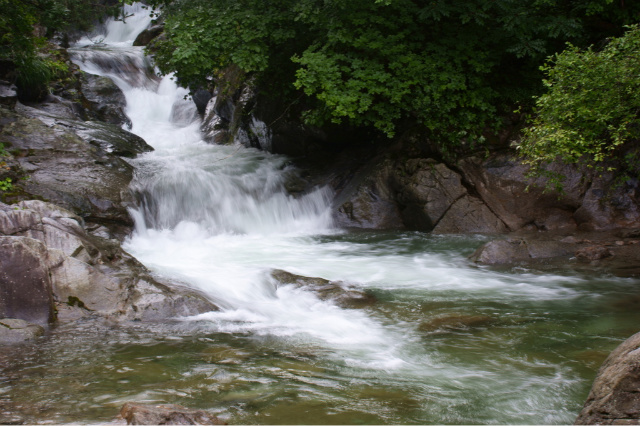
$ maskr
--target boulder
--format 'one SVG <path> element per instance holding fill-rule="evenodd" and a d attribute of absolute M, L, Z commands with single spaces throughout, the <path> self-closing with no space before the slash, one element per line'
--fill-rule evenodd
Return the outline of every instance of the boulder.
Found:
<path fill-rule="evenodd" d="M 142 31 L 136 38 L 133 43 L 133 46 L 146 46 L 154 39 L 164 32 L 164 25 L 158 24 L 159 25 L 154 25 Z"/>
<path fill-rule="evenodd" d="M 28 179 L 13 183 L 17 194 L 11 201 L 38 198 L 52 202 L 61 206 L 89 221 L 114 225 L 121 228 L 125 234 L 133 224 L 127 210 L 134 203 L 128 187 L 133 175 L 133 168 L 123 160 L 107 151 L 125 153 L 125 148 L 116 148 L 116 143 L 93 140 L 89 144 L 84 138 L 93 138 L 95 134 L 88 136 L 89 125 L 82 124 L 82 128 L 77 128 L 78 134 L 69 127 L 69 122 L 64 120 L 57 122 L 55 118 L 35 109 L 23 106 L 20 114 L 0 107 L 0 143 L 10 148 Z M 135 137 L 127 152 L 138 152 L 144 142 Z M 24 112 L 32 116 L 27 118 Z"/>
<path fill-rule="evenodd" d="M 605 361 L 599 370 L 583 408 L 576 419 L 575 424 L 604 424 L 613 425 L 640 424 L 640 400 L 638 396 L 640 392 L 640 332 L 629 338 L 614 350 Z"/>
<path fill-rule="evenodd" d="M 4 80 L 0 80 L 0 104 L 11 109 L 15 106 L 18 100 L 17 90 L 16 86 Z"/>
<path fill-rule="evenodd" d="M 341 282 L 330 281 L 322 278 L 301 276 L 282 270 L 276 269 L 271 272 L 271 277 L 276 281 L 276 285 L 292 285 L 313 292 L 322 300 L 331 300 L 339 306 L 345 308 L 355 308 L 367 306 L 376 302 L 376 298 L 372 295 L 360 290 L 351 287 Z"/>
<path fill-rule="evenodd" d="M 444 164 L 432 159 L 416 158 L 398 164 L 393 179 L 393 186 L 397 193 L 397 200 L 400 206 L 403 221 L 407 228 L 427 232 L 432 231 L 438 233 L 459 233 L 472 232 L 492 233 L 503 232 L 507 229 L 504 223 L 484 204 L 482 200 L 470 194 L 463 183 L 461 175 L 453 171 Z"/>
<path fill-rule="evenodd" d="M 49 253 L 46 247 L 42 242 L 28 237 L 0 236 L 0 318 L 15 318 L 38 324 L 45 325 L 55 320 L 55 312 L 49 264 Z"/>
<path fill-rule="evenodd" d="M 567 259 L 573 255 L 576 248 L 575 244 L 558 241 L 548 240 L 542 240 L 519 238 L 511 238 L 503 240 L 497 240 L 489 242 L 479 248 L 469 257 L 473 262 L 491 265 L 496 265 L 513 264 L 537 260 L 551 259 L 565 257 Z"/>
<path fill-rule="evenodd" d="M 465 180 L 472 186 L 482 200 L 489 208 L 506 226 L 511 231 L 520 230 L 530 225 L 539 230 L 571 230 L 577 227 L 572 215 L 580 206 L 588 185 L 583 174 L 570 167 L 556 166 L 556 171 L 565 175 L 564 186 L 564 194 L 554 190 L 547 190 L 544 179 L 533 180 L 527 176 L 529 169 L 516 155 L 508 153 L 495 153 L 485 159 L 474 157 L 466 158 L 458 162 L 457 166 Z"/>
<path fill-rule="evenodd" d="M 169 424 L 176 425 L 222 425 L 226 424 L 217 418 L 214 414 L 201 410 L 191 410 L 183 406 L 172 404 L 163 404 L 159 405 L 135 403 L 125 403 L 120 412 L 120 416 L 126 421 L 128 425 L 165 425 Z"/>
<path fill-rule="evenodd" d="M 0 320 L 0 345 L 21 343 L 33 340 L 43 335 L 45 330 L 42 326 L 19 319 L 5 318 Z"/>
<path fill-rule="evenodd" d="M 374 160 L 357 171 L 335 198 L 334 205 L 340 206 L 333 215 L 337 226 L 348 228 L 379 229 L 399 229 L 404 227 L 399 209 L 395 200 L 395 193 L 389 184 L 390 176 L 393 171 L 393 164 L 388 160 L 378 161 Z"/>
<path fill-rule="evenodd" d="M 115 319 L 153 321 L 164 320 L 175 317 L 193 315 L 218 309 L 205 296 L 188 288 L 161 282 L 153 278 L 142 264 L 120 248 L 119 242 L 87 233 L 82 219 L 71 212 L 55 205 L 37 200 L 29 200 L 10 206 L 0 203 L 0 235 L 7 235 L 0 238 L 0 257 L 3 261 L 0 275 L 3 285 L 0 291 L 8 294 L 2 296 L 0 315 L 25 319 L 32 322 L 47 323 L 42 318 L 38 320 L 34 313 L 52 320 L 54 301 L 59 320 L 70 320 L 89 315 L 109 316 Z M 38 289 L 25 291 L 25 276 L 30 277 L 27 281 Z M 46 291 L 49 298 L 33 297 Z"/>
<path fill-rule="evenodd" d="M 87 101 L 89 110 L 96 119 L 119 126 L 125 125 L 130 129 L 132 125 L 131 121 L 125 113 L 126 103 L 126 98 L 122 91 L 109 77 L 90 74 L 88 73 L 82 73 L 81 84 L 81 90 Z"/>

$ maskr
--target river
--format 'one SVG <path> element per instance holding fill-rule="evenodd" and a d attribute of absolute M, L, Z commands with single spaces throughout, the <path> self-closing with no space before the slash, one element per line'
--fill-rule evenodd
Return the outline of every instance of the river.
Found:
<path fill-rule="evenodd" d="M 173 403 L 214 411 L 230 424 L 571 424 L 582 406 L 599 365 L 616 345 L 636 331 L 640 320 L 638 280 L 580 274 L 570 270 L 538 271 L 516 268 L 497 270 L 472 265 L 466 257 L 489 238 L 481 235 L 433 235 L 416 232 L 349 232 L 335 227 L 331 218 L 333 192 L 325 187 L 295 199 L 283 188 L 288 173 L 296 173 L 288 158 L 240 146 L 218 146 L 202 142 L 199 119 L 185 89 L 176 87 L 170 76 L 154 79 L 136 70 L 145 64 L 141 48 L 130 47 L 136 34 L 149 23 L 148 12 L 134 4 L 126 23 L 110 22 L 100 46 L 81 39 L 72 55 L 86 72 L 110 76 L 124 91 L 133 131 L 156 149 L 131 161 L 137 172 L 132 188 L 141 204 L 131 212 L 137 226 L 123 247 L 158 275 L 206 292 L 221 310 L 162 324 L 137 324 L 100 331 L 72 323 L 55 329 L 50 339 L 16 368 L 16 379 L 1 391 L 17 404 L 38 401 L 34 423 L 109 423 L 125 401 Z M 376 296 L 376 303 L 357 309 L 342 308 L 302 288 L 277 283 L 269 274 L 274 268 L 305 276 L 338 281 Z"/>

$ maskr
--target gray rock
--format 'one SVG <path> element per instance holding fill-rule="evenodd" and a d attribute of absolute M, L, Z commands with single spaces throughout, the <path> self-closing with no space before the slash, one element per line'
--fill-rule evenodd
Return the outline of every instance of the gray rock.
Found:
<path fill-rule="evenodd" d="M 640 332 L 629 338 L 614 350 L 605 361 L 599 371 L 582 410 L 576 420 L 574 424 L 640 424 L 640 399 L 637 395 L 640 391 Z"/>
<path fill-rule="evenodd" d="M 387 160 L 379 162 L 375 160 L 366 165 L 355 174 L 335 198 L 334 204 L 340 206 L 334 214 L 336 224 L 343 227 L 370 229 L 398 229 L 404 227 L 399 209 L 395 200 L 395 195 L 389 183 L 393 167 L 392 163 Z"/>
<path fill-rule="evenodd" d="M 0 202 L 0 233 L 12 235 L 13 240 L 35 247 L 39 263 L 38 270 L 21 261 L 2 264 L 9 281 L 23 276 L 25 267 L 42 275 L 42 281 L 48 285 L 52 298 L 55 302 L 60 320 L 70 320 L 89 315 L 111 316 L 115 319 L 153 321 L 176 317 L 193 315 L 217 309 L 206 297 L 192 290 L 159 282 L 152 277 L 143 265 L 121 249 L 118 240 L 111 240 L 88 234 L 83 227 L 83 220 L 69 211 L 49 203 L 30 199 L 10 207 Z M 26 309 L 29 305 L 22 299 L 33 297 L 17 288 L 8 300 L 23 297 L 10 305 Z M 15 310 L 0 310 L 0 315 L 11 316 Z M 6 249 L 7 255 L 18 253 L 10 246 Z M 16 287 L 4 286 L 5 290 Z M 17 262 L 17 267 L 9 267 Z"/>
<path fill-rule="evenodd" d="M 87 73 L 82 73 L 81 84 L 81 90 L 89 104 L 88 108 L 98 120 L 113 124 L 120 126 L 125 125 L 130 129 L 132 125 L 131 121 L 125 112 L 126 104 L 126 99 L 124 94 L 120 88 L 108 77 L 95 75 Z"/>
<path fill-rule="evenodd" d="M 134 203 L 128 188 L 134 170 L 128 163 L 96 146 L 89 144 L 63 124 L 56 124 L 55 120 L 43 115 L 36 110 L 22 107 L 42 119 L 27 118 L 23 115 L 0 108 L 0 141 L 13 150 L 22 168 L 28 175 L 28 179 L 13 184 L 23 194 L 21 198 L 38 198 L 53 202 L 84 218 L 96 222 L 103 222 L 129 227 L 133 225 L 126 208 Z"/>
<path fill-rule="evenodd" d="M 504 240 L 491 241 L 479 248 L 475 253 L 470 256 L 471 260 L 478 263 L 493 265 L 508 264 L 528 260 L 531 258 L 525 241 L 520 239 L 508 239 Z"/>
<path fill-rule="evenodd" d="M 226 424 L 217 418 L 214 414 L 200 410 L 191 410 L 183 406 L 172 404 L 165 404 L 159 405 L 135 403 L 125 403 L 120 412 L 120 416 L 126 421 L 128 425 L 164 425 L 168 424 L 181 425 L 215 425 Z"/>
<path fill-rule="evenodd" d="M 54 320 L 55 316 L 52 287 L 49 271 L 49 253 L 46 247 L 42 242 L 28 237 L 8 236 L 0 236 L 0 317 L 21 319 L 30 322 L 45 325 Z"/>
<path fill-rule="evenodd" d="M 293 274 L 283 270 L 276 269 L 271 272 L 271 277 L 276 281 L 276 285 L 293 285 L 315 293 L 321 300 L 331 300 L 339 306 L 345 308 L 355 308 L 367 306 L 377 302 L 375 297 L 363 291 L 351 288 L 344 283 L 331 281 L 321 278 L 315 277 L 307 277 Z"/>
<path fill-rule="evenodd" d="M 434 233 L 502 233 L 508 230 L 505 224 L 480 200 L 469 195 L 465 195 L 453 204 L 438 223 L 433 230 Z"/>
<path fill-rule="evenodd" d="M 569 167 L 556 166 L 555 170 L 568 176 L 564 183 L 564 194 L 551 190 L 546 190 L 544 179 L 533 180 L 527 176 L 528 169 L 515 154 L 508 153 L 495 153 L 486 160 L 472 157 L 459 161 L 458 167 L 465 179 L 475 189 L 482 200 L 499 219 L 512 231 L 519 230 L 530 224 L 534 224 L 539 230 L 575 230 L 576 224 L 572 217 L 573 212 L 579 208 L 588 184 L 581 173 Z"/>
<path fill-rule="evenodd" d="M 6 81 L 0 80 L 0 105 L 2 105 L 9 108 L 13 108 L 18 100 L 17 90 L 16 86 Z"/>
<path fill-rule="evenodd" d="M 42 326 L 36 324 L 32 324 L 24 320 L 18 319 L 4 318 L 6 319 L 0 319 L 0 345 L 5 344 L 9 344 L 20 343 L 33 340 L 43 335 L 45 330 Z"/>

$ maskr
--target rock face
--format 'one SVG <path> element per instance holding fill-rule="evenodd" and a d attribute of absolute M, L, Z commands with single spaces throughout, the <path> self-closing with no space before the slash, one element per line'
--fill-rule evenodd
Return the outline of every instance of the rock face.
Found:
<path fill-rule="evenodd" d="M 46 324 L 55 320 L 52 285 L 47 264 L 49 260 L 49 254 L 44 244 L 39 241 L 30 238 L 12 237 L 2 236 L 0 240 L 0 288 L 0 318 L 15 318 L 38 324 Z"/>
<path fill-rule="evenodd" d="M 217 309 L 204 296 L 185 288 L 181 289 L 159 282 L 135 259 L 121 249 L 118 241 L 87 233 L 82 218 L 67 210 L 46 202 L 31 200 L 9 206 L 0 203 L 0 239 L 1 276 L 2 282 L 0 306 L 0 316 L 17 318 L 41 324 L 53 321 L 57 310 L 59 320 L 70 320 L 89 315 L 107 316 L 116 319 L 153 321 L 174 317 L 192 315 Z"/>
<path fill-rule="evenodd" d="M 594 382 L 584 407 L 576 420 L 575 424 L 594 424 L 621 425 L 640 424 L 640 400 L 638 396 L 640 391 L 640 332 L 628 339 L 612 352 L 602 365 Z"/>
<path fill-rule="evenodd" d="M 96 123 L 95 127 L 90 123 L 81 123 L 74 133 L 70 120 L 55 118 L 34 108 L 22 107 L 24 113 L 17 113 L 0 107 L 0 142 L 13 153 L 27 179 L 15 183 L 16 196 L 5 198 L 15 202 L 23 199 L 40 198 L 57 204 L 74 212 L 90 222 L 114 224 L 123 227 L 126 233 L 132 223 L 127 211 L 133 200 L 128 190 L 128 185 L 132 178 L 133 170 L 129 164 L 107 151 L 130 155 L 151 149 L 141 139 L 113 126 L 107 129 Z M 101 131 L 108 135 L 100 138 Z M 38 118 L 28 118 L 27 114 Z"/>
<path fill-rule="evenodd" d="M 81 90 L 89 104 L 89 108 L 94 114 L 98 120 L 120 126 L 125 125 L 130 129 L 132 124 L 124 111 L 126 107 L 126 99 L 124 94 L 116 84 L 109 77 L 95 75 L 87 73 L 82 73 L 81 84 Z"/>
<path fill-rule="evenodd" d="M 126 403 L 122 408 L 120 412 L 121 417 L 126 420 L 128 425 L 222 425 L 226 424 L 218 419 L 215 415 L 201 410 L 191 410 L 183 406 L 172 404 L 153 405 L 149 404 L 130 403 Z"/>

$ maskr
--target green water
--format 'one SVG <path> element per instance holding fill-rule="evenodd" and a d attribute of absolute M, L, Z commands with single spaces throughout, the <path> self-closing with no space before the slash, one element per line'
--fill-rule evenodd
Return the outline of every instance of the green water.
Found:
<path fill-rule="evenodd" d="M 640 287 L 637 280 L 546 271 L 541 274 L 519 268 L 503 271 L 475 268 L 465 258 L 483 239 L 467 237 L 429 238 L 418 236 L 393 240 L 409 252 L 428 249 L 485 280 L 513 280 L 514 292 L 481 287 L 473 289 L 414 288 L 373 285 L 367 288 L 379 301 L 360 311 L 400 337 L 385 348 L 403 363 L 383 369 L 346 362 L 341 349 L 303 338 L 298 334 L 286 336 L 254 331 L 222 332 L 208 320 L 170 321 L 162 324 L 118 323 L 95 319 L 57 326 L 36 343 L 0 349 L 0 423 L 110 423 L 125 402 L 172 403 L 213 411 L 230 424 L 564 424 L 572 422 L 582 406 L 600 364 L 612 349 L 636 331 L 640 320 Z M 353 245 L 367 242 L 368 256 L 391 243 L 389 234 L 319 237 L 318 244 L 350 241 Z M 550 296 L 540 298 L 516 291 L 521 282 L 539 282 L 543 291 L 558 290 Z"/>

